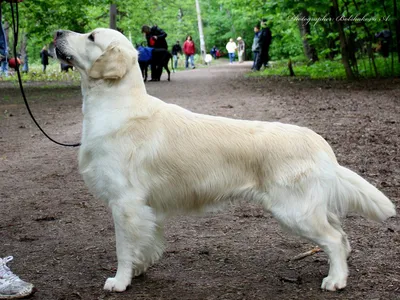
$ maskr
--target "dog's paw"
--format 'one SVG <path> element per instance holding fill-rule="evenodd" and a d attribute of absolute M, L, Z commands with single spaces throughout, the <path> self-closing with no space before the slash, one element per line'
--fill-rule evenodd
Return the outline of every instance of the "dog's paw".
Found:
<path fill-rule="evenodd" d="M 110 291 L 113 292 L 124 292 L 129 284 L 126 283 L 116 279 L 115 277 L 111 277 L 107 279 L 104 286 L 104 290 Z"/>
<path fill-rule="evenodd" d="M 329 277 L 325 277 L 322 282 L 321 289 L 332 291 L 340 290 L 346 287 L 347 277 L 339 277 L 327 276 Z"/>

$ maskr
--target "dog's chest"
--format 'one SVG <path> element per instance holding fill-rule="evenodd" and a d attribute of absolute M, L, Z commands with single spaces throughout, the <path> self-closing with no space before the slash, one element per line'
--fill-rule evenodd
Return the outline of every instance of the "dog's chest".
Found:
<path fill-rule="evenodd" d="M 105 149 L 92 149 L 84 147 L 80 150 L 79 157 L 79 170 L 89 190 L 97 197 L 105 201 L 109 201 L 119 197 L 120 192 L 125 188 L 127 184 L 125 176 L 122 176 L 122 169 L 121 162 L 118 158 L 115 153 L 106 151 Z"/>

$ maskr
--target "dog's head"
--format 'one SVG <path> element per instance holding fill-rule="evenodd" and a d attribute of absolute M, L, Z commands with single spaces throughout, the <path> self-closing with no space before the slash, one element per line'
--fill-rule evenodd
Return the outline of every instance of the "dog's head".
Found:
<path fill-rule="evenodd" d="M 117 31 L 110 29 L 99 28 L 87 34 L 81 34 L 65 30 L 58 30 L 54 38 L 55 50 L 58 59 L 63 62 L 73 65 L 81 74 L 89 79 L 109 79 L 113 80 L 123 78 L 137 61 L 138 55 L 131 43 L 124 35 Z"/>

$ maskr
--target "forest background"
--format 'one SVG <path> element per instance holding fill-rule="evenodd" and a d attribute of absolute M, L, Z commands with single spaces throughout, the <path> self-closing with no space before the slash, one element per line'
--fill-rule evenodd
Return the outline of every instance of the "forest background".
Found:
<path fill-rule="evenodd" d="M 223 51 L 229 38 L 241 37 L 246 41 L 246 58 L 252 60 L 251 46 L 254 35 L 253 28 L 263 18 L 267 18 L 273 37 L 270 53 L 271 60 L 277 62 L 277 66 L 285 66 L 288 62 L 297 67 L 297 74 L 308 75 L 324 73 L 333 76 L 341 74 L 348 79 L 363 77 L 394 77 L 400 75 L 400 16 L 397 0 L 321 0 L 311 1 L 275 0 L 271 1 L 251 0 L 199 0 L 206 48 L 208 52 L 214 45 Z M 140 44 L 145 41 L 140 29 L 143 24 L 157 25 L 166 31 L 169 49 L 178 39 L 182 44 L 187 35 L 192 35 L 200 50 L 198 23 L 195 0 L 148 0 L 144 1 L 132 0 L 119 1 L 91 0 L 84 1 L 76 0 L 40 0 L 32 1 L 26 0 L 19 4 L 20 30 L 18 50 L 22 57 L 28 54 L 30 63 L 40 62 L 39 52 L 44 45 L 50 45 L 53 39 L 54 31 L 61 28 L 79 32 L 88 32 L 96 27 L 110 27 L 110 7 L 116 7 L 115 17 L 117 29 L 124 33 L 135 44 Z M 11 12 L 3 2 L 3 23 L 8 35 L 9 43 L 13 42 L 11 31 Z M 390 53 L 386 59 L 382 57 L 381 46 L 386 43 Z M 388 29 L 391 35 L 388 39 L 377 38 L 377 34 Z"/>

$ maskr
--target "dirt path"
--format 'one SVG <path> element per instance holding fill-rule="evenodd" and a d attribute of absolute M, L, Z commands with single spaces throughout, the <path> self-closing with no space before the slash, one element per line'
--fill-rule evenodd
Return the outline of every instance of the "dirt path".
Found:
<path fill-rule="evenodd" d="M 167 250 L 163 258 L 142 277 L 133 280 L 132 288 L 121 294 L 109 294 L 102 291 L 105 279 L 114 274 L 116 265 L 114 232 L 110 213 L 104 205 L 89 194 L 77 170 L 77 149 L 60 147 L 51 143 L 37 131 L 21 103 L 19 91 L 15 88 L 0 82 L 0 256 L 12 255 L 16 258 L 12 269 L 23 278 L 34 283 L 39 290 L 32 299 L 52 300 L 57 299 L 230 299 L 400 299 L 400 218 L 396 217 L 383 224 L 374 223 L 357 216 L 350 216 L 343 222 L 354 250 L 349 261 L 350 273 L 348 288 L 338 293 L 322 292 L 319 287 L 328 270 L 328 262 L 325 254 L 321 253 L 296 262 L 289 261 L 292 257 L 315 246 L 282 232 L 274 219 L 258 207 L 245 203 L 229 207 L 226 211 L 202 217 L 179 217 L 168 222 L 166 228 Z M 148 92 L 168 102 L 175 103 L 197 112 L 239 118 L 286 122 L 310 127 L 326 138 L 337 153 L 339 162 L 359 173 L 389 196 L 400 208 L 400 80 L 385 80 L 352 84 L 332 81 L 321 82 L 283 78 L 244 78 L 244 73 L 250 68 L 249 64 L 216 66 L 206 69 L 198 69 L 172 74 L 172 82 L 147 83 Z M 35 114 L 51 136 L 65 142 L 79 142 L 81 127 L 81 99 L 79 86 L 41 87 L 37 85 L 26 90 Z"/>

